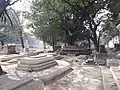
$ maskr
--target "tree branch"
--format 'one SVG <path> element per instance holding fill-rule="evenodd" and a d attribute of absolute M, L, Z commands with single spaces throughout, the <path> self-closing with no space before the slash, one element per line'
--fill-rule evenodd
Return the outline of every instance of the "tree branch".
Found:
<path fill-rule="evenodd" d="M 7 12 L 7 10 L 4 11 L 10 21 L 11 26 L 13 26 L 12 20 L 11 19 Z"/>
<path fill-rule="evenodd" d="M 17 0 L 12 3 L 9 3 L 9 5 L 12 5 L 19 1 L 20 0 Z"/>

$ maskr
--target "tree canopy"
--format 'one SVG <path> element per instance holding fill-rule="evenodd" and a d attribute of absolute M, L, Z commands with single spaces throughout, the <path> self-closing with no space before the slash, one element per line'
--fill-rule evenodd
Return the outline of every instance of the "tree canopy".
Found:
<path fill-rule="evenodd" d="M 47 35 L 47 36 L 44 37 L 45 38 L 50 35 L 48 35 L 49 30 L 50 32 L 54 32 L 54 29 L 61 30 L 56 32 L 59 34 L 61 31 L 63 36 L 63 32 L 64 32 L 66 36 L 66 40 L 69 45 L 73 45 L 75 41 L 79 39 L 84 36 L 84 38 L 90 42 L 91 41 L 92 41 L 97 51 L 99 50 L 99 45 L 100 37 L 104 34 L 102 33 L 107 33 L 109 32 L 108 29 L 103 28 L 102 26 L 107 25 L 106 22 L 109 19 L 113 24 L 114 22 L 117 26 L 119 22 L 119 18 L 118 20 L 120 9 L 119 11 L 120 4 L 119 0 L 34 0 L 32 3 L 31 10 L 32 11 L 27 14 L 29 16 L 28 18 L 31 22 L 30 26 L 33 28 L 34 28 L 35 32 L 40 32 L 39 34 L 37 33 L 35 34 L 43 38 L 43 36 L 43 35 Z M 109 26 L 111 24 L 108 24 L 108 28 Z M 108 32 L 105 31 L 107 30 Z M 41 33 L 42 35 L 40 35 Z M 59 28 L 56 28 L 57 27 Z M 43 33 L 44 31 L 44 34 Z"/>

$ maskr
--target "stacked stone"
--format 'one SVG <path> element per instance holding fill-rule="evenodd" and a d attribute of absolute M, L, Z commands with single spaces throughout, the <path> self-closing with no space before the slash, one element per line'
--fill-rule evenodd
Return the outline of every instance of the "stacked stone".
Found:
<path fill-rule="evenodd" d="M 57 63 L 52 55 L 48 55 L 48 56 L 37 58 L 39 57 L 35 58 L 36 57 L 32 58 L 34 57 L 29 57 L 20 59 L 18 66 L 16 69 L 19 70 L 26 71 L 30 72 L 43 70 L 50 67 L 57 65 Z"/>

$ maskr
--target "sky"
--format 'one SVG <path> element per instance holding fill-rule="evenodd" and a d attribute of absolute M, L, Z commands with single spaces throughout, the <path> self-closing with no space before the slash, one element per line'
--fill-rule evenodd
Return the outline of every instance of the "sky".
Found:
<path fill-rule="evenodd" d="M 26 11 L 30 10 L 30 2 L 33 0 L 20 0 L 13 5 L 12 6 L 15 10 L 22 11 Z"/>
<path fill-rule="evenodd" d="M 11 6 L 15 11 L 30 11 L 30 4 L 31 6 L 30 2 L 33 0 L 21 0 L 17 2 Z M 21 22 L 23 22 L 24 27 L 26 27 L 26 23 L 29 22 L 23 18 L 25 17 L 22 16 L 22 13 L 20 17 Z M 26 28 L 24 28 L 24 31 L 30 33 L 31 33 L 31 30 L 30 30 Z M 14 1 L 16 0 L 12 0 Z"/>

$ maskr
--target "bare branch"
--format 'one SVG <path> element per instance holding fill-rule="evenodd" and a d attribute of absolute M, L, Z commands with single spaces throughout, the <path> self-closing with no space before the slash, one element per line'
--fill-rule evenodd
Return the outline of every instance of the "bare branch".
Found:
<path fill-rule="evenodd" d="M 11 26 L 13 26 L 12 20 L 11 19 L 7 12 L 7 10 L 4 11 L 10 21 Z"/>
<path fill-rule="evenodd" d="M 19 1 L 20 0 L 17 0 L 12 3 L 10 4 L 9 2 L 9 5 L 12 5 Z"/>

